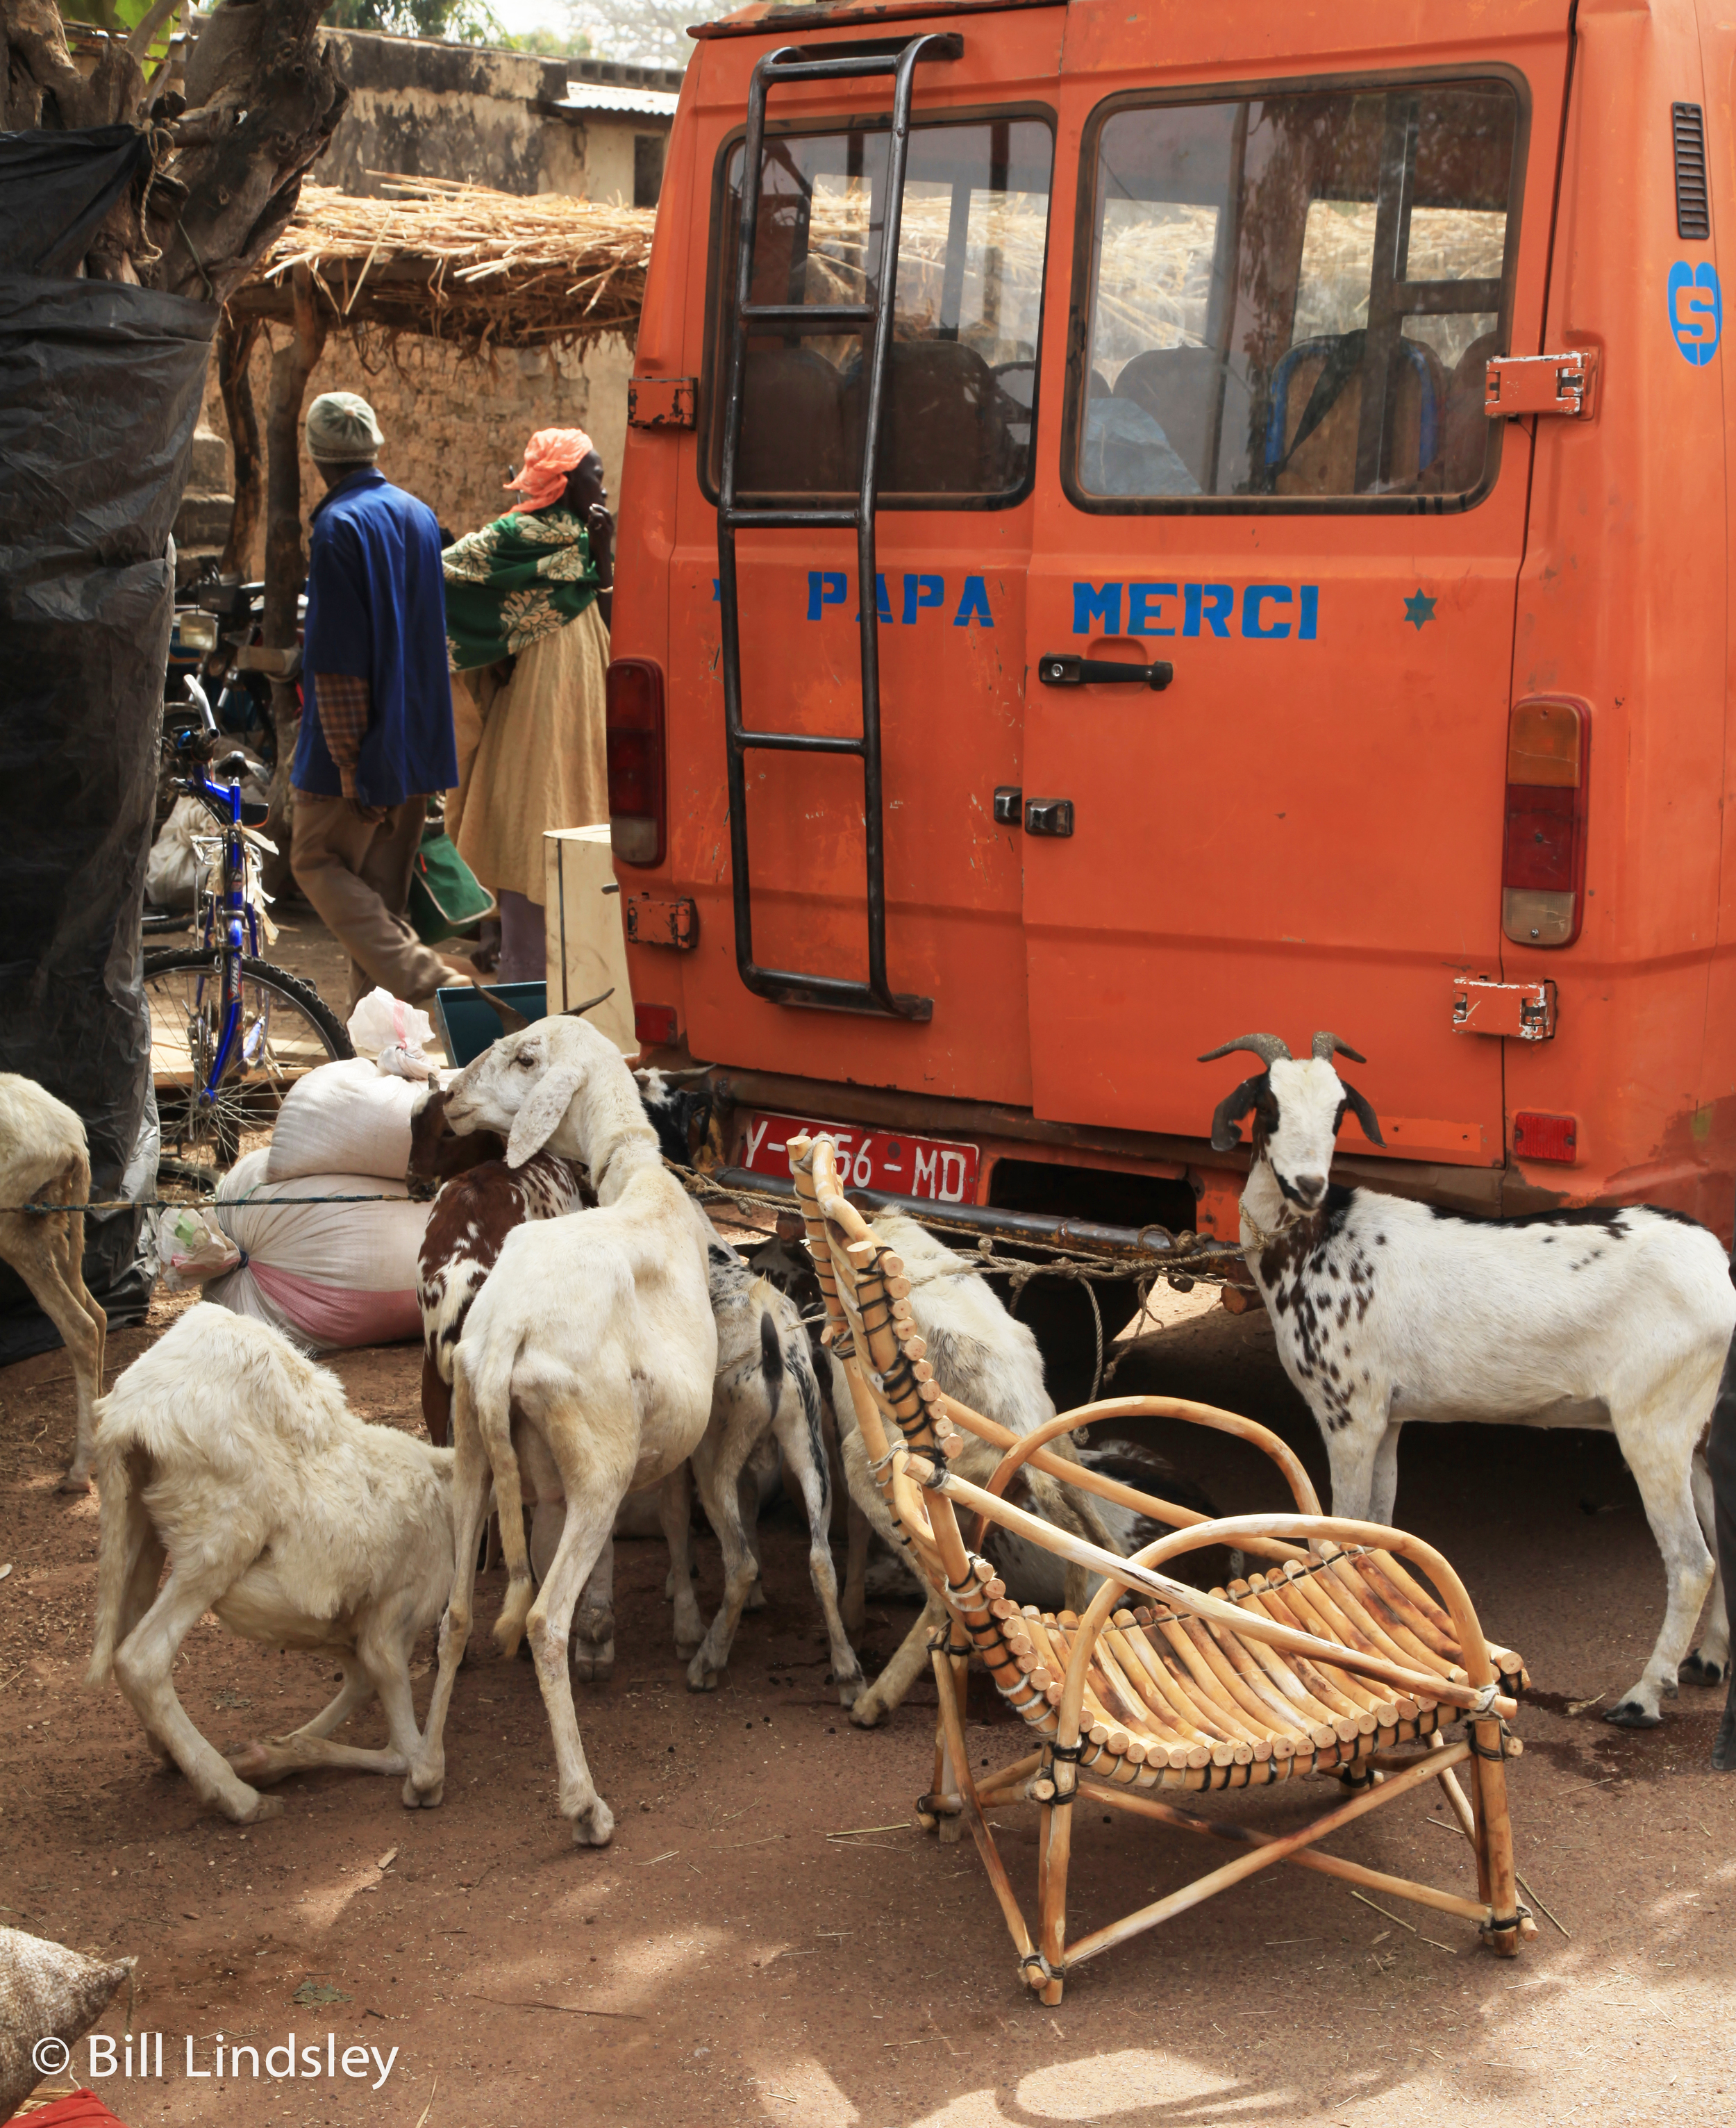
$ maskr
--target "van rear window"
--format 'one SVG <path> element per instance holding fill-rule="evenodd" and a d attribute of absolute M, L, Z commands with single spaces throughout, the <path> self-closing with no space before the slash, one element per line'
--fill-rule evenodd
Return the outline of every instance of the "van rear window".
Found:
<path fill-rule="evenodd" d="M 1037 119 L 1009 118 L 914 128 L 908 154 L 894 288 L 894 334 L 878 472 L 881 501 L 1012 501 L 1029 482 L 1052 149 L 1049 127 Z M 768 137 L 754 257 L 754 302 L 809 305 L 877 302 L 882 273 L 889 133 L 861 125 L 842 132 Z M 867 338 L 857 329 L 757 335 L 748 341 L 737 494 L 742 499 L 852 493 L 860 483 Z M 743 150 L 738 144 L 726 165 L 712 399 L 710 485 L 714 493 L 720 474 L 722 402 L 742 193 Z"/>
<path fill-rule="evenodd" d="M 1297 505 L 1335 497 L 1438 508 L 1421 498 L 1471 499 L 1492 477 L 1500 426 L 1483 415 L 1485 363 L 1503 350 L 1519 166 L 1520 105 L 1511 85 L 1491 79 L 1114 108 L 1096 126 L 1087 363 L 1071 418 L 1074 499 L 1097 509 L 1179 507 L 1208 498 Z"/>

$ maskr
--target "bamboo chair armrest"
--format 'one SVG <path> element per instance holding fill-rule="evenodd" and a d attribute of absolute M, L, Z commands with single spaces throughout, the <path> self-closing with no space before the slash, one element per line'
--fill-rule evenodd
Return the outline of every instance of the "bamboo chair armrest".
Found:
<path fill-rule="evenodd" d="M 1002 1465 L 1005 1479 L 998 1470 L 989 1489 L 998 1492 L 1034 1451 L 1064 1432 L 1109 1419 L 1136 1417 L 1172 1418 L 1236 1436 L 1259 1449 L 1280 1469 L 1301 1514 L 1319 1515 L 1322 1506 L 1303 1465 L 1288 1444 L 1270 1430 L 1244 1416 L 1188 1399 L 1161 1397 L 1131 1396 L 1099 1401 L 1068 1412 L 1015 1441 Z M 1189 1511 L 1174 1508 L 1162 1518 L 1178 1524 L 1189 1519 Z"/>
<path fill-rule="evenodd" d="M 1319 1514 L 1321 1507 L 1304 1470 L 1288 1446 L 1263 1427 L 1235 1414 L 1183 1399 L 1136 1397 L 1108 1400 L 1062 1414 L 1022 1437 L 988 1419 L 942 1392 L 937 1405 L 964 1429 L 1006 1451 L 986 1489 L 999 1497 L 1027 1461 L 1057 1480 L 1178 1528 L 1202 1523 L 1209 1518 L 1051 1454 L 1047 1444 L 1074 1427 L 1127 1416 L 1178 1417 L 1252 1441 L 1280 1466 L 1302 1513 Z M 1264 1556 L 1285 1560 L 1304 1556 L 1288 1544 L 1258 1543 L 1250 1547 Z M 986 1519 L 979 1517 L 971 1542 L 979 1549 L 986 1530 Z"/>
<path fill-rule="evenodd" d="M 1124 1559 L 1055 1527 L 906 1451 L 894 1461 L 894 1479 L 902 1511 L 913 1517 L 930 1545 L 934 1542 L 917 1489 L 934 1490 L 979 1511 L 1048 1551 L 1085 1566 L 1104 1579 L 1083 1618 L 1074 1646 L 1084 1651 L 1094 1642 L 1122 1592 L 1131 1589 L 1231 1632 L 1386 1684 L 1405 1694 L 1447 1703 L 1469 1712 L 1509 1717 L 1517 1713 L 1517 1702 L 1492 1691 L 1497 1679 L 1468 1594 L 1449 1563 L 1423 1541 L 1401 1530 L 1339 1518 L 1270 1515 L 1219 1518 L 1161 1538 L 1131 1559 Z M 1261 1537 L 1321 1539 L 1389 1551 L 1413 1559 L 1440 1588 L 1459 1635 L 1465 1684 L 1344 1646 L 1217 1599 L 1155 1571 L 1155 1565 L 1171 1555 L 1207 1541 L 1230 1543 Z M 906 1508 L 900 1480 L 909 1488 L 910 1505 Z"/>

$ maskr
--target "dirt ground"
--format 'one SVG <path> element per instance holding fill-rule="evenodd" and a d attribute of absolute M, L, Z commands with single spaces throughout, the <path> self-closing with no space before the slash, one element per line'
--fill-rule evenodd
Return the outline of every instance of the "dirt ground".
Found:
<path fill-rule="evenodd" d="M 472 1660 L 455 1695 L 444 1807 L 406 1813 L 395 1781 L 331 1773 L 288 1784 L 283 1817 L 248 1832 L 200 1813 L 180 1777 L 159 1774 L 117 1692 L 84 1690 L 98 1507 L 53 1490 L 72 1446 L 73 1404 L 64 1355 L 49 1353 L 0 1375 L 0 1922 L 139 1960 L 135 2027 L 164 2033 L 164 2078 L 91 2079 L 83 2047 L 74 2064 L 125 2121 L 506 2128 L 640 2121 L 828 2128 L 1003 2128 L 1093 2122 L 1147 2128 L 1445 2117 L 1469 2123 L 1726 2123 L 1734 2112 L 1736 1784 L 1708 1770 L 1719 1695 L 1684 1689 L 1653 1733 L 1613 1731 L 1596 1715 L 1638 1674 L 1661 1618 L 1662 1574 L 1633 1488 L 1607 1440 L 1569 1432 L 1413 1427 L 1404 1438 L 1398 1514 L 1460 1566 L 1491 1634 L 1525 1652 L 1536 1685 L 1511 1782 L 1520 1869 L 1557 1920 L 1513 1963 L 1482 1952 L 1468 1926 L 1403 1907 L 1391 1919 L 1324 1878 L 1280 1867 L 1079 1971 L 1053 2012 L 1027 1994 L 970 1843 L 944 1847 L 908 1826 L 911 1800 L 929 1781 L 932 1692 L 875 1733 L 854 1731 L 831 1698 L 798 1518 L 775 1510 L 766 1548 L 766 1608 L 747 1617 L 722 1690 L 690 1696 L 672 1650 L 659 1545 L 619 1548 L 616 1676 L 580 1692 L 585 1743 L 618 1824 L 608 1850 L 575 1851 L 555 1808 L 552 1751 L 531 1667 L 496 1657 L 486 1630 L 500 1584 L 484 1582 Z M 1205 1396 L 1276 1423 L 1325 1480 L 1314 1429 L 1282 1381 L 1263 1316 L 1236 1318 L 1197 1306 L 1131 1351 L 1117 1386 Z M 177 1684 L 195 1722 L 220 1747 L 305 1720 L 331 1690 L 311 1660 L 235 1641 L 208 1621 L 187 1640 Z M 1179 1835 L 1079 1812 L 1070 1912 L 1076 1932 L 1188 1879 L 1210 1860 Z M 1468 1852 L 1437 1803 L 1397 1804 L 1333 1843 L 1376 1866 L 1471 1886 Z M 1283 1504 L 1261 1461 L 1236 1442 L 1151 1432 L 1228 1508 Z M 403 1347 L 339 1356 L 334 1367 L 365 1415 L 414 1426 L 417 1355 Z M 316 2077 L 190 2078 L 224 2045 L 282 2045 L 318 2049 Z M 1021 1894 L 1033 1891 L 1034 1831 L 999 1812 Z M 1242 1801 L 1242 1816 L 1277 1827 L 1297 1817 L 1300 1798 L 1280 1791 Z M 1015 1755 L 1017 1729 L 979 1718 L 970 1733 L 984 1760 Z M 912 1613 L 875 1612 L 865 1659 L 889 1655 Z M 151 1328 L 113 1337 L 117 1366 L 145 1349 Z M 718 1597 L 717 1554 L 700 1546 L 705 1594 Z"/>

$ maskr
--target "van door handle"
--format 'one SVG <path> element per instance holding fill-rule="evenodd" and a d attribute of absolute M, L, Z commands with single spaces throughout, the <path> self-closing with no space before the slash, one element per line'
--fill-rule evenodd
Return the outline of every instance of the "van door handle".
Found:
<path fill-rule="evenodd" d="M 1122 684 L 1146 686 L 1155 691 L 1166 689 L 1173 682 L 1174 668 L 1170 662 L 1157 660 L 1147 664 L 1089 659 L 1070 653 L 1045 653 L 1039 661 L 1038 675 L 1041 685 L 1068 688 L 1089 684 Z"/>
<path fill-rule="evenodd" d="M 1026 800 L 1024 812 L 1024 829 L 1027 834 L 1065 838 L 1070 837 L 1074 832 L 1074 807 L 1071 800 L 1058 798 Z"/>

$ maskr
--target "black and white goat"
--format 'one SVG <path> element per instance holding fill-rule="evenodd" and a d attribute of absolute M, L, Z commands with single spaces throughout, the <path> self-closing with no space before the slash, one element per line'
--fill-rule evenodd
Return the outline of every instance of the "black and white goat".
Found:
<path fill-rule="evenodd" d="M 1328 1182 L 1336 1133 L 1349 1110 L 1373 1143 L 1383 1142 L 1372 1105 L 1334 1069 L 1335 1054 L 1365 1061 L 1330 1033 L 1317 1033 L 1304 1061 L 1273 1035 L 1250 1033 L 1208 1053 L 1202 1062 L 1249 1049 L 1265 1066 L 1217 1104 L 1212 1142 L 1221 1152 L 1240 1142 L 1239 1119 L 1253 1114 L 1252 1165 L 1240 1203 L 1241 1247 L 1271 1316 L 1282 1365 L 1320 1424 L 1329 1456 L 1335 1515 L 1392 1522 L 1400 1427 L 1409 1418 L 1611 1428 L 1634 1475 L 1665 1565 L 1669 1598 L 1662 1629 L 1641 1677 L 1605 1717 L 1625 1727 L 1654 1727 L 1661 1694 L 1674 1693 L 1679 1670 L 1697 1684 L 1717 1684 L 1729 1660 L 1724 1605 L 1716 1602 L 1700 1652 L 1684 1661 L 1714 1572 L 1712 1491 L 1702 1451 L 1736 1317 L 1729 1261 L 1715 1236 L 1682 1214 L 1653 1207 L 1573 1208 L 1496 1221 Z"/>

